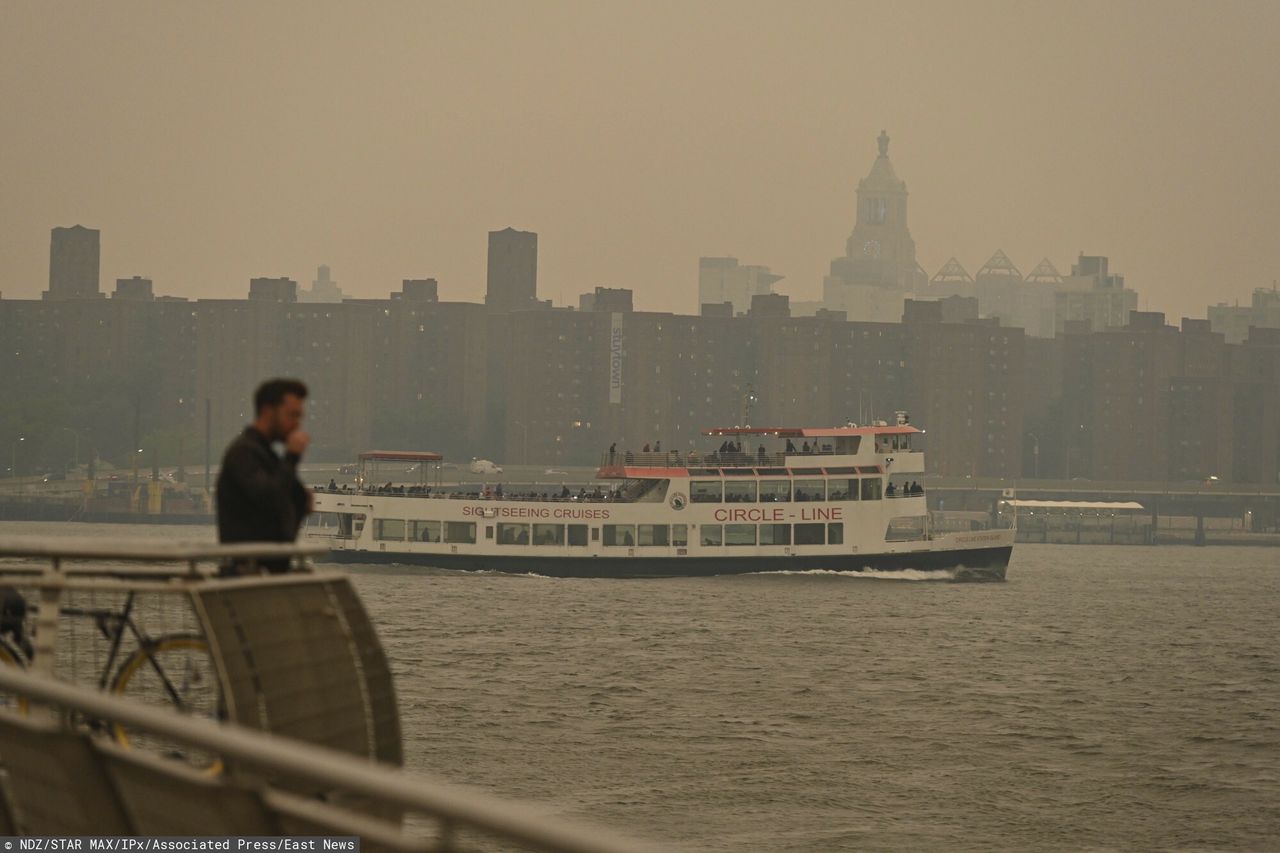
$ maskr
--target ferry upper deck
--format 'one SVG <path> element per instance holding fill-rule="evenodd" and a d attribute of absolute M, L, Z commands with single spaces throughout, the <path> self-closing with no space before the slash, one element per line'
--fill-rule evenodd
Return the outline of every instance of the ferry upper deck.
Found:
<path fill-rule="evenodd" d="M 740 483 L 767 477 L 776 492 L 784 479 L 790 481 L 784 491 L 800 502 L 803 494 L 837 494 L 847 488 L 847 480 L 823 482 L 812 478 L 857 478 L 880 479 L 924 474 L 923 452 L 912 441 L 925 432 L 899 417 L 899 423 L 827 428 L 766 428 L 736 427 L 708 429 L 703 434 L 720 443 L 710 451 L 661 450 L 660 445 L 646 446 L 638 451 L 611 448 L 603 454 L 594 483 L 569 485 L 498 483 L 444 484 L 439 473 L 443 457 L 432 452 L 370 451 L 359 454 L 361 468 L 354 491 L 343 487 L 318 488 L 319 492 L 453 499 L 488 499 L 606 503 L 642 501 L 654 497 L 648 486 L 659 480 L 733 480 Z M 397 473 L 416 472 L 417 483 L 406 483 L 396 474 L 384 483 L 377 465 L 391 463 Z M 905 481 L 898 489 L 885 482 L 884 497 L 905 497 L 924 493 L 918 486 L 908 493 Z"/>

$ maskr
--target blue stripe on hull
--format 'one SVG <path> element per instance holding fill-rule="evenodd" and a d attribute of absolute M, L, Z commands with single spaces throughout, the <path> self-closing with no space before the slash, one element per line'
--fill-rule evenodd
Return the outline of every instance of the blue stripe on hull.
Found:
<path fill-rule="evenodd" d="M 711 576 L 776 571 L 824 570 L 849 572 L 918 570 L 923 571 L 961 570 L 961 577 L 974 580 L 1003 580 L 1013 546 L 991 548 L 893 554 L 752 557 L 616 558 L 511 556 L 405 553 L 339 550 L 330 552 L 329 560 L 345 563 L 421 565 L 435 568 L 477 571 L 481 570 L 571 578 L 623 578 Z"/>

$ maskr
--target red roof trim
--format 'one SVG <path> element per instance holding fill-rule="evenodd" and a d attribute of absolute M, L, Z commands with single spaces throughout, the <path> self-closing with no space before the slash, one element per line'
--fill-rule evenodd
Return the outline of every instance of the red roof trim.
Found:
<path fill-rule="evenodd" d="M 442 454 L 430 452 L 401 451 L 366 451 L 358 454 L 358 460 L 363 461 L 416 461 L 420 462 L 441 461 L 445 458 Z"/>
<path fill-rule="evenodd" d="M 702 431 L 705 436 L 728 436 L 747 435 L 774 436 L 782 438 L 831 437 L 862 435 L 910 434 L 923 432 L 919 428 L 909 424 L 901 425 L 896 424 L 881 427 L 871 426 L 824 428 L 718 428 Z"/>

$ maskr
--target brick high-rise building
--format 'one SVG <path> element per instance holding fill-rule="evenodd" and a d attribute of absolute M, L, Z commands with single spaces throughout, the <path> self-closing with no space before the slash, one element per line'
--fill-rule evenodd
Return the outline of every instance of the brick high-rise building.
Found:
<path fill-rule="evenodd" d="M 98 230 L 77 225 L 67 228 L 59 227 L 52 229 L 50 248 L 49 287 L 43 294 L 43 298 L 48 300 L 91 299 L 102 297 L 99 280 L 100 268 L 100 234 Z"/>
<path fill-rule="evenodd" d="M 494 311 L 509 312 L 537 307 L 537 233 L 518 231 L 509 227 L 500 231 L 489 232 L 486 293 L 485 304 Z"/>

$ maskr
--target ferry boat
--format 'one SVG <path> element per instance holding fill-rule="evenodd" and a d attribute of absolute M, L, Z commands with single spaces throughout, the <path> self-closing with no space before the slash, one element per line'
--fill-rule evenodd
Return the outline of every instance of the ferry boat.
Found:
<path fill-rule="evenodd" d="M 944 533 L 931 530 L 923 486 L 924 453 L 912 444 L 922 432 L 900 412 L 896 422 L 821 428 L 723 428 L 703 432 L 721 445 L 712 452 L 611 451 L 602 459 L 592 488 L 495 486 L 468 489 L 439 485 L 440 454 L 374 451 L 360 454 L 361 473 L 354 489 L 317 489 L 314 509 L 335 523 L 329 538 L 331 558 L 339 562 L 416 564 L 447 569 L 483 570 L 565 577 L 645 577 L 700 576 L 778 571 L 951 571 L 963 579 L 1003 580 L 1015 540 L 1013 528 Z M 375 482 L 370 466 L 390 463 L 436 474 L 413 485 Z"/>

